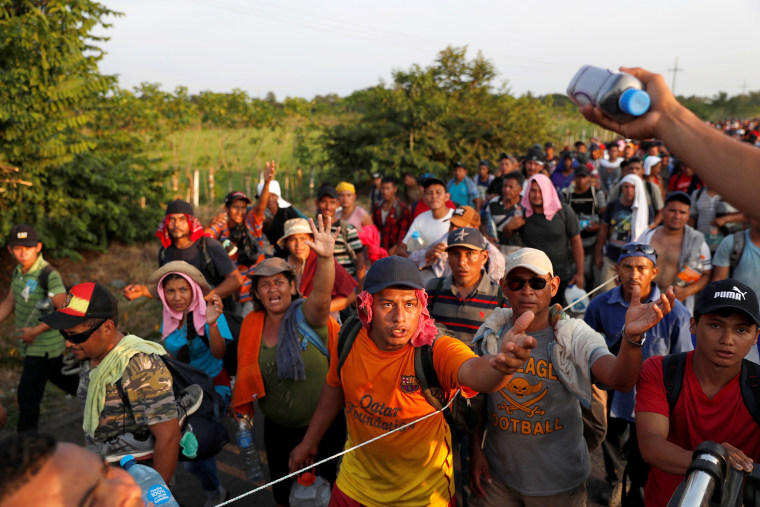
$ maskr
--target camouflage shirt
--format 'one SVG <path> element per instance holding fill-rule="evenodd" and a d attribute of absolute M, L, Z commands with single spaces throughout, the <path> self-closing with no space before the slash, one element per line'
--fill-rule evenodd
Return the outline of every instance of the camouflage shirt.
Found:
<path fill-rule="evenodd" d="M 126 367 L 122 379 L 123 389 L 129 400 L 129 406 L 125 408 L 116 385 L 106 386 L 104 407 L 100 415 L 98 426 L 94 433 L 94 442 L 87 434 L 85 437 L 88 443 L 101 443 L 108 439 L 128 432 L 133 433 L 147 431 L 149 425 L 165 422 L 178 417 L 172 386 L 172 376 L 159 355 L 139 353 L 131 358 Z M 83 363 L 77 395 L 81 405 L 84 410 L 90 380 L 90 374 L 93 369 L 88 361 Z"/>

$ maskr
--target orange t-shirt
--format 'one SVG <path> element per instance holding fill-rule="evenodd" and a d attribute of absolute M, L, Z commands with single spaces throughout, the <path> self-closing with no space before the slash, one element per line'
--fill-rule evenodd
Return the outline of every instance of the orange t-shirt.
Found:
<path fill-rule="evenodd" d="M 451 438 L 449 429 L 442 414 L 438 414 L 403 430 L 344 455 L 337 482 L 338 487 L 349 497 L 367 506 L 408 506 L 449 505 L 454 493 Z M 435 411 L 419 388 L 414 367 L 414 347 L 409 345 L 398 351 L 381 351 L 368 336 L 366 329 L 362 328 L 357 336 L 352 348 L 341 369 L 341 380 L 337 374 L 337 344 L 331 352 L 331 363 L 326 382 L 333 387 L 342 387 L 344 393 L 348 433 L 347 449 Z M 454 338 L 444 336 L 437 339 L 433 348 L 433 363 L 443 388 L 449 396 L 459 388 L 458 373 L 462 363 L 476 356 L 464 343 Z"/>

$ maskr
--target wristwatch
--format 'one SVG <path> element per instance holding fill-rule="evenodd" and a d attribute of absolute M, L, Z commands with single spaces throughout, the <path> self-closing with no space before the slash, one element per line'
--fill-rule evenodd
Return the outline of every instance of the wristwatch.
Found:
<path fill-rule="evenodd" d="M 639 342 L 636 342 L 629 339 L 625 332 L 625 326 L 624 324 L 621 330 L 621 338 L 623 339 L 632 345 L 635 346 L 642 349 L 646 340 L 646 333 L 643 333 Z"/>

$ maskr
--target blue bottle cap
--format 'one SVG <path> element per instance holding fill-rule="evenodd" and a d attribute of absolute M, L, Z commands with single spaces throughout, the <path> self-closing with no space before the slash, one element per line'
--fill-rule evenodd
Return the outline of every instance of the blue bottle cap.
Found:
<path fill-rule="evenodd" d="M 619 99 L 619 106 L 620 110 L 629 115 L 638 116 L 642 115 L 648 111 L 651 103 L 650 97 L 646 91 L 632 88 L 631 88 L 622 93 Z"/>
<path fill-rule="evenodd" d="M 135 458 L 131 455 L 127 455 L 122 458 L 119 463 L 122 468 L 126 468 L 125 465 L 129 463 L 131 460 L 131 462 L 135 462 Z"/>

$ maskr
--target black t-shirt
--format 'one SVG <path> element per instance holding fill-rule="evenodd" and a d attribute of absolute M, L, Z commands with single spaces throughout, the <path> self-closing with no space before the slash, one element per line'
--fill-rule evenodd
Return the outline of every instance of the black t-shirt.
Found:
<path fill-rule="evenodd" d="M 235 265 L 223 247 L 217 240 L 206 237 L 202 237 L 189 247 L 184 249 L 176 248 L 173 244 L 164 250 L 163 254 L 159 252 L 159 267 L 174 260 L 182 260 L 198 268 L 212 287 L 219 285 L 227 275 L 236 269 Z M 205 242 L 207 251 L 216 272 L 216 278 L 207 266 L 201 247 L 201 242 Z"/>
<path fill-rule="evenodd" d="M 544 251 L 551 261 L 554 269 L 554 274 L 564 280 L 568 280 L 573 273 L 571 265 L 573 258 L 571 254 L 570 238 L 580 233 L 580 225 L 574 212 L 568 205 L 563 204 L 562 209 L 553 216 L 551 221 L 547 220 L 544 214 L 533 214 L 527 219 L 523 229 L 523 240 L 526 247 L 535 248 Z"/>
<path fill-rule="evenodd" d="M 284 225 L 287 220 L 301 217 L 292 205 L 286 208 L 279 208 L 277 213 L 273 218 L 271 222 L 268 226 L 265 224 L 264 232 L 270 243 L 274 248 L 276 256 L 286 258 L 289 254 L 287 249 L 280 248 L 277 244 L 277 241 L 284 235 Z"/>

